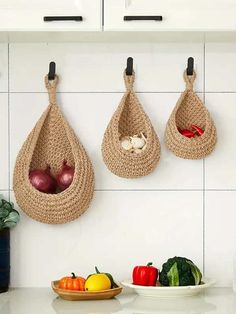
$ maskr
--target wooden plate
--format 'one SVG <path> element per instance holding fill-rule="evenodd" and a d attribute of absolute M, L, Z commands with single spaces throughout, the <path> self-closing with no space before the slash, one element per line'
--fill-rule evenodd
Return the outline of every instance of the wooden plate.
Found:
<path fill-rule="evenodd" d="M 95 291 L 81 291 L 65 290 L 58 287 L 59 283 L 59 281 L 54 281 L 51 283 L 53 291 L 57 294 L 62 298 L 66 300 L 72 301 L 85 300 L 101 300 L 110 299 L 114 297 L 122 292 L 122 287 L 115 288 L 107 290 Z"/>

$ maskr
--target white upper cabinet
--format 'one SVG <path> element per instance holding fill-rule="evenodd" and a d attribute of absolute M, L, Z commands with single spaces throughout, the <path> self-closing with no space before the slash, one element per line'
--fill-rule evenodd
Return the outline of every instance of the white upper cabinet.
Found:
<path fill-rule="evenodd" d="M 62 30 L 69 31 L 98 31 L 102 29 L 102 0 L 0 0 L 0 31 L 58 31 Z"/>
<path fill-rule="evenodd" d="M 172 32 L 193 31 L 205 32 L 236 31 L 236 0 L 0 0 L 0 32 L 10 32 L 19 34 L 28 31 L 41 33 L 58 31 L 65 32 L 74 32 L 76 37 L 76 32 L 85 31 L 103 31 L 103 21 L 105 31 L 168 31 Z"/>
<path fill-rule="evenodd" d="M 157 31 L 161 30 L 172 31 L 219 31 L 236 30 L 236 0 L 104 0 L 105 9 L 105 13 L 104 17 L 105 21 L 105 30 L 117 31 L 121 30 L 134 31 Z"/>

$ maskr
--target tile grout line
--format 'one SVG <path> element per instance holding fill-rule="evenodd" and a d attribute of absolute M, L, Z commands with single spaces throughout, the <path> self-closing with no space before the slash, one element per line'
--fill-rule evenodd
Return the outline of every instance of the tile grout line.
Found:
<path fill-rule="evenodd" d="M 201 189 L 95 189 L 95 191 L 102 192 L 200 192 L 203 190 Z"/>
<path fill-rule="evenodd" d="M 236 188 L 221 189 L 213 188 L 208 188 L 210 189 L 206 188 L 204 190 L 208 192 L 217 192 L 215 191 L 224 192 L 231 192 L 236 191 Z"/>
<path fill-rule="evenodd" d="M 8 198 L 10 202 L 10 196 L 11 184 L 10 165 L 10 88 L 9 84 L 10 80 L 10 63 L 9 65 L 10 60 L 9 55 L 10 57 L 10 46 L 8 42 L 8 66 L 8 92 L 7 90 L 8 98 Z"/>
<path fill-rule="evenodd" d="M 202 199 L 203 203 L 203 273 L 205 277 L 205 266 L 206 258 L 205 254 L 206 244 L 206 238 L 205 240 L 206 234 L 206 229 L 205 212 L 205 199 L 206 195 L 205 184 L 205 159 L 203 159 L 203 201 Z"/>
<path fill-rule="evenodd" d="M 206 232 L 205 227 L 206 229 L 205 220 L 205 187 L 206 189 L 205 180 L 205 157 L 203 160 L 203 196 L 202 194 L 203 200 L 202 198 L 203 205 L 202 211 L 203 209 L 203 273 L 205 277 L 205 245 L 206 247 L 205 240 Z M 206 86 L 206 45 L 204 41 L 203 54 L 203 68 L 204 66 L 203 75 L 203 95 L 204 105 L 206 100 L 205 94 Z"/>
<path fill-rule="evenodd" d="M 123 94 L 126 92 L 124 91 L 67 91 L 59 92 L 57 90 L 57 94 Z M 137 91 L 134 93 L 139 94 L 180 94 L 184 91 Z M 41 91 L 10 91 L 11 94 L 47 94 L 47 92 Z M 205 92 L 203 91 L 196 91 L 197 94 L 202 94 Z M 1 93 L 7 93 L 5 92 L 0 92 Z"/>
<path fill-rule="evenodd" d="M 102 0 L 101 7 L 102 5 L 101 9 L 102 17 L 102 29 L 104 32 L 104 23 L 105 11 L 104 13 L 105 9 L 105 5 L 104 0 Z"/>
<path fill-rule="evenodd" d="M 236 189 L 195 189 L 154 189 L 120 189 L 116 188 L 118 189 L 96 189 L 93 191 L 102 192 L 236 192 Z M 0 191 L 9 191 L 7 190 L 9 189 L 0 189 Z M 9 190 L 11 192 L 13 192 L 13 190 L 11 187 Z"/>
<path fill-rule="evenodd" d="M 124 94 L 125 91 L 64 91 L 62 92 L 58 91 L 57 94 Z M 183 92 L 181 91 L 136 91 L 136 94 L 180 94 Z M 236 94 L 236 91 L 196 91 L 197 94 Z M 47 92 L 39 91 L 9 91 L 10 94 L 47 94 Z M 8 91 L 0 91 L 0 94 L 4 94 L 8 93 Z"/>

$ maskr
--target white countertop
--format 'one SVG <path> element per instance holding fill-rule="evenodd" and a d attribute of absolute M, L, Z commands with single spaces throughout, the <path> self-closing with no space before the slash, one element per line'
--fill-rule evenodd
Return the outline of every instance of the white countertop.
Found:
<path fill-rule="evenodd" d="M 202 314 L 206 313 L 219 314 L 236 314 L 236 297 L 231 288 L 214 288 L 210 289 L 204 294 L 195 297 L 191 297 L 174 299 L 155 299 L 139 297 L 135 294 L 121 294 L 116 299 L 100 301 L 79 301 L 75 302 L 69 301 L 65 301 L 59 298 L 48 288 L 26 288 L 22 289 L 13 289 L 6 293 L 0 294 L 0 314 L 81 314 L 109 314 L 113 313 L 128 314 L 140 314 L 157 313 L 170 314 L 174 313 L 183 314 Z"/>

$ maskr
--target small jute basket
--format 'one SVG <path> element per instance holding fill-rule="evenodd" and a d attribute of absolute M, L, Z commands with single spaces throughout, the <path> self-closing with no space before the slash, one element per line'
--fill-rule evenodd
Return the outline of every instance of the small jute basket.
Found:
<path fill-rule="evenodd" d="M 30 217 L 40 222 L 51 224 L 62 224 L 76 219 L 88 208 L 92 198 L 94 189 L 94 174 L 91 162 L 84 148 L 79 141 L 60 110 L 56 102 L 56 88 L 58 81 L 58 75 L 53 81 L 49 81 L 46 75 L 45 82 L 49 97 L 49 106 L 38 121 L 24 143 L 18 155 L 14 170 L 13 187 L 18 205 Z M 49 164 L 51 168 L 51 173 L 54 177 L 58 173 L 65 159 L 75 170 L 73 180 L 70 186 L 65 190 L 57 194 L 49 194 L 43 193 L 35 189 L 31 184 L 29 180 L 29 172 L 34 169 L 45 169 Z"/>
<path fill-rule="evenodd" d="M 106 165 L 111 172 L 120 177 L 129 178 L 136 178 L 148 175 L 150 173 L 154 170 L 160 158 L 160 143 L 149 118 L 144 111 L 133 89 L 133 85 L 135 78 L 134 72 L 131 76 L 124 75 L 125 84 L 127 89 L 118 107 L 108 125 L 104 135 L 102 146 L 102 151 L 103 159 Z M 137 154 L 126 150 L 121 146 L 120 138 L 128 136 L 133 136 L 140 133 L 144 134 L 147 141 L 145 149 L 140 153 Z"/>
<path fill-rule="evenodd" d="M 187 76 L 186 70 L 184 73 L 184 79 L 186 83 L 186 90 L 182 94 L 175 107 L 167 123 L 165 134 L 165 142 L 168 148 L 177 156 L 186 159 L 200 159 L 205 157 L 211 153 L 214 149 L 217 141 L 217 135 L 216 128 L 208 110 L 193 90 L 193 84 L 196 77 L 195 71 L 192 76 Z M 191 125 L 196 125 L 203 129 L 204 133 L 200 136 L 196 136 L 192 138 L 185 137 L 179 132 L 178 128 L 183 129 L 191 129 Z"/>

